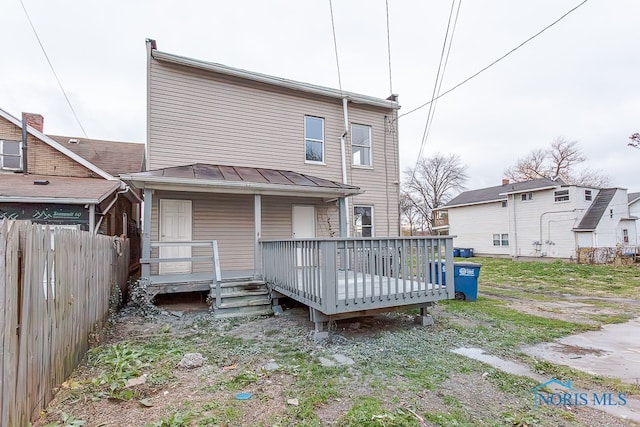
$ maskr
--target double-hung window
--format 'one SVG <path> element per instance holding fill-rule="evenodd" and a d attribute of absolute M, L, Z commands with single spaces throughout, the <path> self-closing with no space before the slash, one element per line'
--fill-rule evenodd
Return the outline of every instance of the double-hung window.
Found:
<path fill-rule="evenodd" d="M 584 197 L 585 201 L 592 201 L 592 190 L 585 189 L 584 192 Z"/>
<path fill-rule="evenodd" d="M 324 163 L 324 119 L 322 118 L 310 116 L 305 116 L 304 120 L 305 146 L 305 159 L 307 162 Z"/>
<path fill-rule="evenodd" d="M 373 237 L 373 208 L 370 206 L 354 206 L 354 237 Z"/>
<path fill-rule="evenodd" d="M 351 131 L 352 159 L 352 165 L 357 166 L 372 166 L 371 147 L 371 143 L 372 135 L 370 126 L 355 124 L 351 124 Z"/>
<path fill-rule="evenodd" d="M 493 245 L 496 246 L 509 246 L 509 241 L 508 234 L 493 234 Z"/>
<path fill-rule="evenodd" d="M 0 169 L 11 170 L 20 170 L 22 166 L 21 147 L 21 141 L 5 140 L 0 140 Z"/>
<path fill-rule="evenodd" d="M 557 202 L 569 201 L 570 199 L 569 192 L 568 188 L 567 190 L 558 190 L 554 192 L 554 201 Z"/>

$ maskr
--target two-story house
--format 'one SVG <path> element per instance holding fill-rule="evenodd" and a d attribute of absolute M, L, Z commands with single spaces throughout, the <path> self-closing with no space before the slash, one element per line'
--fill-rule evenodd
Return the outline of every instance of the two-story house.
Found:
<path fill-rule="evenodd" d="M 637 245 L 636 218 L 630 215 L 626 190 L 618 188 L 601 189 L 564 184 L 561 180 L 551 180 L 546 178 L 517 183 L 511 183 L 504 179 L 502 185 L 463 192 L 437 211 L 437 215 L 448 219 L 437 227 L 438 231 L 456 236 L 455 246 L 473 248 L 476 255 L 524 257 L 575 258 L 578 248 L 595 248 L 614 247 L 618 244 L 632 246 Z"/>
<path fill-rule="evenodd" d="M 342 257 L 342 270 L 347 281 L 373 271 L 399 272 L 397 250 L 389 248 L 395 241 L 374 241 L 368 238 L 399 236 L 399 174 L 397 116 L 399 106 L 395 96 L 382 99 L 281 78 L 159 51 L 154 40 L 147 40 L 148 77 L 148 136 L 146 149 L 147 171 L 122 177 L 144 192 L 143 277 L 149 277 L 151 286 L 158 292 L 178 292 L 209 289 L 210 280 L 192 286 L 184 281 L 194 282 L 200 273 L 206 276 L 211 267 L 204 260 L 213 249 L 201 241 L 216 241 L 220 280 L 265 277 L 267 269 L 279 268 L 280 281 L 292 280 L 304 270 L 307 275 L 291 287 L 289 294 L 310 295 L 326 286 L 328 270 L 318 266 L 331 263 L 331 280 L 338 281 L 335 256 Z M 367 272 L 354 273 L 354 268 L 363 254 L 367 254 Z M 317 239 L 341 237 L 362 240 L 325 242 Z M 343 247 L 331 253 L 324 252 L 327 243 Z M 346 297 L 342 290 L 332 297 L 337 300 Z M 346 290 L 347 300 L 358 292 Z M 380 290 L 369 283 L 367 292 Z"/>

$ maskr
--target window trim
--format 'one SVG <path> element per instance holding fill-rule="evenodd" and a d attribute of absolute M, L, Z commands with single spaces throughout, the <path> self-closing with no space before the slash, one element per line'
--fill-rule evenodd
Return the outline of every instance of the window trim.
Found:
<path fill-rule="evenodd" d="M 533 200 L 533 192 L 527 192 L 525 193 L 521 193 L 521 201 L 525 201 L 524 202 Z"/>
<path fill-rule="evenodd" d="M 351 123 L 351 129 L 350 127 L 351 135 L 350 141 L 351 151 L 351 166 L 355 168 L 373 169 L 373 137 L 372 126 L 355 123 Z M 369 145 L 355 144 L 353 141 L 353 130 L 354 126 L 358 126 L 362 128 L 367 128 L 369 133 Z M 358 147 L 364 147 L 369 149 L 369 153 L 368 164 L 355 164 L 353 157 L 353 146 Z"/>
<path fill-rule="evenodd" d="M 358 205 L 354 204 L 352 213 L 353 217 L 353 237 L 368 238 L 361 235 L 357 237 L 356 220 L 356 211 L 355 213 L 356 208 L 369 208 L 371 213 L 371 225 L 366 227 L 371 229 L 371 237 L 375 237 L 375 224 L 374 207 L 373 205 L 359 204 Z M 364 229 L 365 226 L 360 226 Z"/>
<path fill-rule="evenodd" d="M 593 197 L 592 190 L 588 189 L 585 189 L 584 192 L 584 200 L 587 201 L 592 201 L 593 199 Z"/>
<path fill-rule="evenodd" d="M 19 171 L 23 169 L 23 152 L 22 141 L 18 140 L 4 139 L 0 139 L 0 170 L 13 171 Z M 18 148 L 19 154 L 4 154 L 4 142 L 16 143 L 18 144 Z M 4 164 L 5 157 L 15 158 L 19 158 L 19 166 L 16 168 L 10 167 L 6 167 Z"/>
<path fill-rule="evenodd" d="M 325 138 L 325 118 L 311 115 L 304 115 L 304 153 L 305 163 L 321 165 L 325 165 Z M 316 119 L 322 121 L 322 139 L 320 140 L 313 138 L 307 138 L 307 118 Z M 310 160 L 307 157 L 307 141 L 313 142 L 317 142 L 321 143 L 322 147 L 322 161 Z"/>
<path fill-rule="evenodd" d="M 554 190 L 554 203 L 558 203 L 569 202 L 570 200 L 570 193 L 569 189 L 566 189 L 562 190 Z"/>

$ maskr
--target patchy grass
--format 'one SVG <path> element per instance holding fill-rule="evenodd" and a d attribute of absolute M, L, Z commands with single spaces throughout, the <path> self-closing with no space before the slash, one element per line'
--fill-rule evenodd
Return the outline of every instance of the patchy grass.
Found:
<path fill-rule="evenodd" d="M 640 299 L 640 267 L 633 265 L 628 266 L 620 265 L 593 265 L 577 264 L 560 261 L 545 262 L 531 261 L 513 261 L 509 259 L 489 258 L 476 258 L 472 260 L 483 264 L 479 280 L 482 286 L 491 288 L 503 285 L 531 293 L 550 294 L 567 294 L 585 296 L 614 297 Z"/>

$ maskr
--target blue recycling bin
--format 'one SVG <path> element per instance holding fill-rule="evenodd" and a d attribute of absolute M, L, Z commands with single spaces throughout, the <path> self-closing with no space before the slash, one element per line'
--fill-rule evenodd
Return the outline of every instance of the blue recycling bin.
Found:
<path fill-rule="evenodd" d="M 454 262 L 454 279 L 455 295 L 456 299 L 460 299 L 468 301 L 477 301 L 478 291 L 478 279 L 482 265 L 478 263 L 466 262 Z"/>
<path fill-rule="evenodd" d="M 473 257 L 474 256 L 473 249 L 474 248 L 460 248 L 460 257 L 467 258 Z"/>
<path fill-rule="evenodd" d="M 478 279 L 482 265 L 478 263 L 466 262 L 454 262 L 454 284 L 455 298 L 468 301 L 477 301 L 478 291 Z M 446 267 L 444 262 L 435 264 L 435 279 L 432 281 L 438 284 L 446 285 Z"/>
<path fill-rule="evenodd" d="M 460 252 L 460 248 L 454 248 L 453 251 L 453 256 L 455 257 L 459 257 L 461 256 Z"/>

